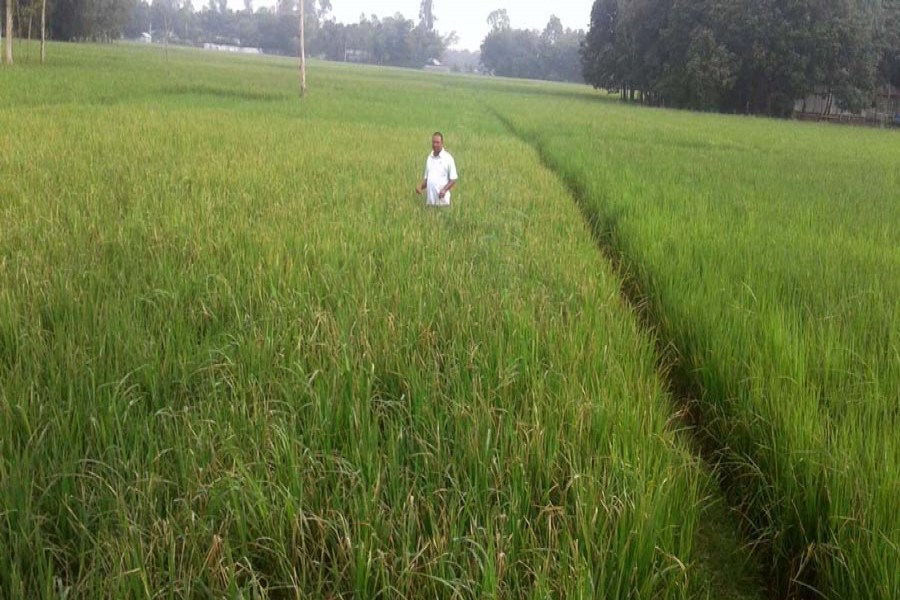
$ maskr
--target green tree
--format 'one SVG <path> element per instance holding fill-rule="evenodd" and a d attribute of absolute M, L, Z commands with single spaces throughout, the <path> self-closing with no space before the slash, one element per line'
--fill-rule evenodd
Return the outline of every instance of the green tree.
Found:
<path fill-rule="evenodd" d="M 579 51 L 584 35 L 582 31 L 575 31 L 565 28 L 558 17 L 552 15 L 540 36 L 538 60 L 538 78 L 557 81 L 582 81 Z"/>
<path fill-rule="evenodd" d="M 619 10 L 620 0 L 596 0 L 592 6 L 590 26 L 581 50 L 584 80 L 596 87 L 615 92 L 624 89 L 625 79 L 622 55 L 625 43 L 618 38 Z"/>
<path fill-rule="evenodd" d="M 432 31 L 434 28 L 435 17 L 433 11 L 433 0 L 422 0 L 421 2 L 419 15 L 421 26 L 427 31 Z"/>
<path fill-rule="evenodd" d="M 869 0 L 758 0 L 754 3 L 731 0 L 595 0 L 591 23 L 582 54 L 585 79 L 590 83 L 634 97 L 636 92 L 653 103 L 704 109 L 784 115 L 791 114 L 796 100 L 820 88 L 833 93 L 841 105 L 855 110 L 864 107 L 872 98 L 880 53 L 873 26 L 877 12 Z"/>
<path fill-rule="evenodd" d="M 504 28 L 498 28 L 491 31 L 483 41 L 480 48 L 482 65 L 487 73 L 499 76 L 526 78 L 538 78 L 539 74 L 538 63 L 538 56 L 540 45 L 539 35 L 533 31 Z"/>
<path fill-rule="evenodd" d="M 480 46 L 480 60 L 483 70 L 490 74 L 499 76 L 566 81 L 582 81 L 579 54 L 584 32 L 564 28 L 562 23 L 555 15 L 551 16 L 543 31 L 513 29 L 505 9 L 498 9 L 489 14 L 487 21 L 492 28 Z"/>
<path fill-rule="evenodd" d="M 121 37 L 136 5 L 136 0 L 55 0 L 49 17 L 51 35 L 55 39 L 71 41 L 103 41 L 108 42 Z"/>
<path fill-rule="evenodd" d="M 488 15 L 487 22 L 491 27 L 491 31 L 494 31 L 510 29 L 510 21 L 507 9 L 498 9 L 493 11 Z"/>
<path fill-rule="evenodd" d="M 814 63 L 819 68 L 813 75 L 815 84 L 823 87 L 830 93 L 834 94 L 839 106 L 852 111 L 858 111 L 871 105 L 877 81 L 879 55 L 876 41 L 875 20 L 880 9 L 857 0 L 825 0 L 818 7 L 820 11 L 816 20 L 819 26 L 815 31 L 815 48 Z"/>
<path fill-rule="evenodd" d="M 875 27 L 875 36 L 879 55 L 878 64 L 878 75 L 880 80 L 884 84 L 900 87 L 900 0 L 882 0 Z"/>
<path fill-rule="evenodd" d="M 722 106 L 724 97 L 734 86 L 738 61 L 736 56 L 717 40 L 713 31 L 705 27 L 699 27 L 694 31 L 688 47 L 685 71 L 687 84 L 686 99 L 689 106 L 706 110 L 713 110 Z"/>

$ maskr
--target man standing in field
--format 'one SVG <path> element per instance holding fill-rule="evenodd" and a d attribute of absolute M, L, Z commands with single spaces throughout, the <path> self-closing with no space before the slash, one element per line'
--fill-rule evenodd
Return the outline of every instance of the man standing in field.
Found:
<path fill-rule="evenodd" d="M 449 206 L 451 197 L 450 190 L 457 184 L 458 176 L 454 159 L 443 147 L 443 135 L 439 132 L 435 132 L 432 137 L 432 153 L 427 157 L 423 179 L 416 187 L 416 194 L 420 195 L 426 191 L 426 206 Z"/>

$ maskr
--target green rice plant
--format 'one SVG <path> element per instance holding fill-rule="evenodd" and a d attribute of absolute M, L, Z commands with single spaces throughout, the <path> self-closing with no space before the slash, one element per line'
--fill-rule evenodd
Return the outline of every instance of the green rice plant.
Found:
<path fill-rule="evenodd" d="M 700 397 L 709 436 L 721 450 L 722 472 L 766 549 L 764 553 L 782 591 L 831 598 L 895 598 L 900 592 L 900 514 L 896 509 L 900 488 L 900 447 L 897 436 L 900 386 L 900 211 L 896 198 L 900 149 L 896 133 L 629 107 L 600 98 L 558 97 L 551 104 L 538 92 L 530 94 L 486 96 L 486 101 L 568 184 L 600 236 L 635 281 L 662 337 L 678 348 L 679 370 Z"/>
<path fill-rule="evenodd" d="M 170 49 L 167 60 L 152 48 L 53 45 L 47 68 L 24 64 L 0 72 L 0 552 L 0 595 L 7 597 L 547 597 L 670 598 L 718 596 L 707 573 L 718 562 L 695 551 L 702 520 L 716 500 L 708 477 L 671 425 L 673 407 L 657 374 L 652 339 L 641 329 L 562 183 L 482 105 L 467 79 L 450 80 L 406 72 L 311 63 L 309 97 L 297 100 L 292 60 L 238 58 Z M 444 129 L 463 180 L 449 211 L 427 211 L 412 191 L 434 129 Z"/>

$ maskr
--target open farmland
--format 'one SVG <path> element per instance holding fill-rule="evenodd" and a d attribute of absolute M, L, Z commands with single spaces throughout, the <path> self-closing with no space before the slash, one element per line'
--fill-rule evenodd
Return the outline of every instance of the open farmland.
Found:
<path fill-rule="evenodd" d="M 900 138 L 896 133 L 608 106 L 578 99 L 496 98 L 492 105 L 517 135 L 531 143 L 567 183 L 598 237 L 625 270 L 664 338 L 677 348 L 676 379 L 698 399 L 708 437 L 719 452 L 728 486 L 763 546 L 770 571 L 783 579 L 777 587 L 834 598 L 900 598 L 900 411 Z"/>
<path fill-rule="evenodd" d="M 565 187 L 464 88 L 400 72 L 315 65 L 313 94 L 301 104 L 295 97 L 294 63 L 173 52 L 168 62 L 144 49 L 60 47 L 56 65 L 3 72 L 0 271 L 0 506 L 0 587 L 4 596 L 51 597 L 62 587 L 77 597 L 232 596 L 239 590 L 278 597 L 506 597 L 529 596 L 696 597 L 709 593 L 712 570 L 697 551 L 698 523 L 713 502 L 708 478 L 668 425 L 673 409 L 656 374 L 652 344 L 619 296 L 619 283 L 605 264 Z M 436 127 L 445 128 L 465 181 L 450 212 L 426 212 L 412 192 Z"/>
<path fill-rule="evenodd" d="M 756 584 L 733 547 L 758 539 L 778 593 L 815 586 L 824 597 L 894 597 L 898 584 L 897 442 L 900 209 L 896 203 L 897 135 L 625 108 L 583 87 L 483 80 L 313 63 L 310 97 L 299 101 L 293 61 L 237 57 L 125 47 L 51 46 L 53 61 L 43 69 L 25 62 L 0 73 L 0 594 L 7 597 L 498 597 L 718 598 L 754 596 Z M 676 416 L 683 408 L 659 373 L 655 341 L 620 294 L 624 284 L 597 246 L 598 237 L 645 293 L 662 339 L 676 343 L 709 437 L 716 441 L 731 502 L 754 525 L 744 542 L 733 539 L 719 490 Z M 427 211 L 412 193 L 434 129 L 444 130 L 462 176 L 450 211 Z"/>

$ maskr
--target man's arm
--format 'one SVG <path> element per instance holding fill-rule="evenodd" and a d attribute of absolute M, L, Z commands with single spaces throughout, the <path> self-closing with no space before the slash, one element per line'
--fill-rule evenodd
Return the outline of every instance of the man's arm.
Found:
<path fill-rule="evenodd" d="M 425 166 L 422 178 L 416 188 L 416 194 L 421 195 L 427 186 L 428 165 L 428 161 L 426 158 Z"/>
<path fill-rule="evenodd" d="M 440 191 L 439 196 L 442 199 L 456 184 L 458 180 L 458 175 L 456 167 L 455 162 L 452 158 L 450 158 L 448 171 L 448 175 L 449 183 Z"/>
<path fill-rule="evenodd" d="M 452 180 L 441 190 L 439 194 L 439 198 L 443 199 L 446 194 L 456 186 L 457 180 L 453 179 L 455 180 Z"/>

